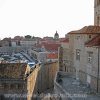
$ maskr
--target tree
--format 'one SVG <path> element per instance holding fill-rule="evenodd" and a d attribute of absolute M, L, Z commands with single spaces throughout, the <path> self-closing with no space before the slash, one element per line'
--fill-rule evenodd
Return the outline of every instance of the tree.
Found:
<path fill-rule="evenodd" d="M 16 40 L 20 40 L 24 38 L 21 36 L 15 36 L 14 39 Z"/>
<path fill-rule="evenodd" d="M 33 37 L 29 35 L 26 35 L 25 38 L 27 39 L 31 39 Z"/>
<path fill-rule="evenodd" d="M 3 41 L 11 41 L 11 37 L 7 38 L 4 38 Z"/>

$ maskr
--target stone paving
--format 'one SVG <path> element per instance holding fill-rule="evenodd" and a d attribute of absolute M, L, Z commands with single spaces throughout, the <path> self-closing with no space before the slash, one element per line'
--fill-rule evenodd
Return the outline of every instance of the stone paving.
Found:
<path fill-rule="evenodd" d="M 59 100 L 51 95 L 54 93 L 54 89 L 52 88 L 50 89 L 49 89 L 41 94 L 43 94 L 46 95 L 42 98 L 38 100 Z"/>
<path fill-rule="evenodd" d="M 69 76 L 66 76 L 62 77 L 61 75 L 61 80 L 62 80 L 59 84 L 65 89 L 68 94 L 69 95 L 67 96 L 72 98 L 72 100 L 100 100 L 100 95 L 97 95 L 95 92 L 94 94 L 92 90 L 91 92 L 91 89 L 85 85 L 80 83 L 81 82 L 74 80 L 76 79 Z"/>

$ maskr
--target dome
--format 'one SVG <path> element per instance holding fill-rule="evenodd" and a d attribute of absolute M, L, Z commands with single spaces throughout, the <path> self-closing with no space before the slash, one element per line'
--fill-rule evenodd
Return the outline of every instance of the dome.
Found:
<path fill-rule="evenodd" d="M 55 36 L 59 36 L 59 35 L 56 30 Z"/>
<path fill-rule="evenodd" d="M 54 39 L 57 40 L 59 39 L 59 34 L 57 32 L 57 30 L 54 36 Z"/>

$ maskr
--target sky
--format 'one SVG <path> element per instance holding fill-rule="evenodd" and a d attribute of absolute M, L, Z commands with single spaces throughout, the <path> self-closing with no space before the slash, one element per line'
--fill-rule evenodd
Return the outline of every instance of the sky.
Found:
<path fill-rule="evenodd" d="M 38 37 L 51 36 L 53 37 L 56 31 L 56 29 L 60 37 L 64 37 L 66 36 L 64 35 L 73 30 L 77 30 L 85 26 L 92 25 L 94 24 L 94 0 L 0 0 L 0 39 L 1 39 L 5 37 L 13 37 L 18 35 L 21 36 L 29 35 Z"/>

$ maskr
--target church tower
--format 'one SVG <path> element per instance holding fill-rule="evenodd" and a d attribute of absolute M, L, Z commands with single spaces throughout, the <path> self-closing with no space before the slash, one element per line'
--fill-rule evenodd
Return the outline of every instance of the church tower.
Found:
<path fill-rule="evenodd" d="M 100 0 L 94 0 L 94 25 L 100 26 Z"/>

